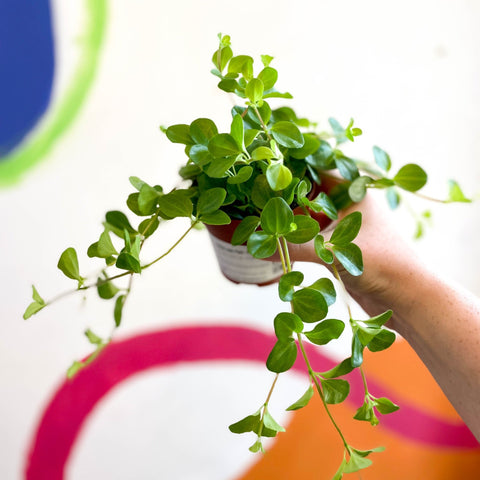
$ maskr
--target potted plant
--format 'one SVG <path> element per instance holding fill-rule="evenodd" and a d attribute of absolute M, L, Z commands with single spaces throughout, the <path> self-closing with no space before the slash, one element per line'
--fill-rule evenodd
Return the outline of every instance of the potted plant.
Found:
<path fill-rule="evenodd" d="M 233 107 L 229 132 L 219 132 L 215 122 L 208 118 L 197 118 L 187 124 L 176 124 L 162 129 L 170 141 L 184 146 L 186 160 L 180 171 L 182 185 L 166 193 L 160 185 L 152 185 L 136 177 L 129 179 L 135 191 L 127 197 L 127 207 L 137 218 L 134 226 L 122 211 L 110 211 L 105 214 L 104 230 L 98 239 L 88 247 L 88 257 L 101 259 L 103 272 L 93 282 L 81 275 L 75 248 L 68 248 L 60 256 L 57 267 L 76 283 L 75 292 L 95 288 L 101 298 L 112 301 L 115 328 L 121 325 L 123 308 L 131 292 L 132 278 L 163 259 L 196 227 L 205 225 L 210 232 L 224 274 L 233 281 L 262 284 L 278 281 L 278 295 L 286 306 L 272 321 L 277 340 L 266 360 L 267 368 L 275 374 L 267 399 L 256 411 L 229 426 L 233 433 L 253 432 L 255 439 L 250 448 L 252 452 L 263 451 L 262 438 L 275 436 L 284 430 L 269 413 L 269 403 L 278 375 L 290 369 L 299 354 L 303 357 L 310 381 L 303 396 L 287 408 L 292 411 L 304 407 L 316 393 L 339 434 L 344 453 L 339 467 L 333 478 L 368 467 L 371 463 L 369 456 L 382 448 L 362 450 L 350 445 L 331 414 L 329 405 L 342 403 L 348 395 L 350 386 L 344 375 L 358 368 L 362 376 L 363 350 L 382 351 L 395 341 L 395 334 L 384 325 L 392 315 L 391 309 L 367 321 L 351 317 L 344 320 L 329 318 L 329 308 L 336 300 L 338 287 L 328 278 L 319 278 L 310 285 L 304 285 L 304 274 L 293 267 L 289 254 L 289 244 L 302 244 L 313 241 L 317 255 L 333 272 L 341 284 L 336 265 L 340 264 L 352 275 L 357 276 L 363 273 L 362 252 L 354 242 L 361 227 L 361 213 L 355 211 L 338 221 L 339 211 L 362 200 L 369 188 L 384 189 L 390 206 L 395 209 L 401 201 L 401 190 L 416 193 L 426 184 L 427 174 L 416 164 L 406 164 L 391 175 L 391 158 L 382 148 L 373 147 L 373 163 L 366 163 L 350 158 L 340 148 L 344 142 L 353 142 L 362 132 L 351 119 L 346 127 L 330 118 L 331 132 L 320 132 L 316 123 L 298 116 L 291 107 L 271 107 L 272 99 L 291 99 L 292 95 L 276 90 L 278 73 L 271 65 L 272 57 L 262 54 L 260 71 L 254 71 L 254 59 L 246 55 L 233 55 L 229 37 L 219 35 L 219 46 L 212 58 L 219 88 L 239 98 L 241 104 Z M 313 370 L 304 346 L 308 342 L 321 346 L 339 338 L 347 327 L 352 330 L 351 355 L 329 371 L 317 372 Z M 141 257 L 143 246 L 159 225 L 183 216 L 189 222 L 185 232 L 164 252 L 147 263 Z M 378 414 L 394 413 L 399 407 L 387 398 L 377 398 L 368 389 L 365 382 L 364 403 L 358 407 L 354 419 L 377 425 Z M 85 334 L 95 349 L 85 360 L 74 362 L 67 372 L 70 377 L 97 356 L 110 340 L 101 338 L 88 329 Z M 64 294 L 46 302 L 33 286 L 33 299 L 23 317 L 28 318 Z M 451 181 L 448 201 L 468 201 L 457 184 Z M 328 241 L 322 235 L 324 228 L 333 221 L 337 222 Z M 121 289 L 114 282 L 121 277 L 128 278 L 127 286 Z M 264 261 L 275 254 L 277 262 Z"/>

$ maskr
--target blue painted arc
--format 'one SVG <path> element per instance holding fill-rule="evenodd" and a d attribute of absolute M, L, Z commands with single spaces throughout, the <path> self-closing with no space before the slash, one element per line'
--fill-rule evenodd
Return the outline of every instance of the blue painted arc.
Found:
<path fill-rule="evenodd" d="M 49 104 L 52 90 L 55 65 L 54 52 L 54 43 L 50 3 L 49 0 L 0 0 L 0 162 L 5 155 L 16 147 L 33 128 L 45 112 Z"/>

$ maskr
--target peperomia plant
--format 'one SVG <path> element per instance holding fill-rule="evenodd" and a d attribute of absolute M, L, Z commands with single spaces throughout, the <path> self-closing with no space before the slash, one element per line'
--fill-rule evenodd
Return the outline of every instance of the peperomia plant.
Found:
<path fill-rule="evenodd" d="M 343 402 L 349 394 L 350 384 L 344 376 L 355 369 L 360 370 L 365 390 L 363 404 L 359 406 L 353 418 L 376 425 L 379 421 L 377 414 L 390 414 L 400 408 L 389 399 L 376 397 L 369 391 L 362 367 L 365 348 L 373 352 L 384 350 L 394 342 L 395 334 L 384 326 L 393 314 L 391 310 L 367 320 L 354 318 L 348 305 L 349 319 L 329 318 L 329 308 L 337 299 L 337 288 L 343 288 L 337 265 L 341 265 L 351 275 L 357 276 L 363 273 L 362 252 L 354 242 L 360 230 L 362 220 L 360 212 L 351 213 L 338 221 L 339 211 L 363 199 L 369 188 L 384 189 L 392 210 L 402 202 L 401 191 L 417 193 L 427 182 L 427 174 L 416 164 L 406 164 L 392 175 L 390 156 L 378 146 L 373 147 L 373 162 L 367 163 L 350 158 L 339 147 L 346 142 L 353 142 L 362 132 L 351 120 L 345 129 L 335 119 L 329 118 L 330 132 L 319 131 L 316 123 L 297 116 L 293 109 L 284 106 L 271 109 L 270 99 L 290 99 L 292 95 L 276 90 L 277 72 L 271 65 L 272 57 L 263 54 L 261 70 L 255 75 L 253 57 L 233 54 L 228 36 L 219 35 L 220 43 L 212 58 L 215 67 L 211 72 L 219 78 L 218 88 L 240 98 L 241 105 L 233 107 L 230 131 L 219 133 L 214 120 L 199 117 L 188 124 L 176 124 L 162 129 L 170 141 L 185 146 L 186 161 L 180 170 L 182 185 L 168 192 L 132 176 L 130 182 L 136 191 L 128 196 L 126 206 L 138 218 L 134 224 L 120 211 L 106 212 L 103 233 L 87 250 L 88 257 L 101 259 L 103 268 L 93 281 L 81 276 L 75 248 L 68 248 L 60 256 L 58 267 L 66 276 L 78 282 L 72 292 L 96 288 L 100 298 L 113 301 L 114 330 L 121 325 L 123 308 L 130 294 L 135 276 L 163 259 L 196 227 L 203 224 L 209 227 L 236 224 L 230 243 L 237 246 L 244 245 L 249 254 L 256 259 L 267 259 L 275 255 L 281 261 L 281 275 L 278 281 L 278 294 L 286 307 L 272 319 L 277 340 L 266 360 L 267 369 L 275 374 L 266 399 L 259 409 L 229 427 L 233 433 L 253 432 L 255 439 L 250 451 L 263 451 L 262 440 L 284 430 L 269 413 L 269 402 L 279 375 L 291 369 L 299 354 L 303 358 L 310 380 L 305 393 L 286 410 L 302 409 L 317 393 L 340 438 L 345 452 L 334 479 L 367 467 L 372 463 L 368 456 L 382 447 L 360 450 L 349 444 L 330 411 L 330 405 Z M 305 348 L 306 341 L 321 346 L 339 338 L 346 328 L 351 330 L 351 355 L 329 371 L 318 372 L 313 369 Z M 312 241 L 319 258 L 328 265 L 338 281 L 337 286 L 325 276 L 306 286 L 303 273 L 293 269 L 288 244 L 303 244 Z M 158 225 L 183 216 L 189 224 L 182 236 L 155 259 L 146 262 L 142 257 L 142 248 L 146 240 L 157 231 Z M 74 362 L 66 374 L 71 377 L 86 364 L 92 361 L 110 341 L 88 330 L 84 333 L 95 350 L 84 360 Z M 33 286 L 33 300 L 24 313 L 25 320 L 70 291 L 45 302 Z M 449 197 L 442 202 L 469 202 L 456 182 L 451 181 Z M 337 221 L 330 238 L 322 235 L 325 225 Z M 117 286 L 114 282 L 122 277 L 129 279 L 124 287 Z"/>

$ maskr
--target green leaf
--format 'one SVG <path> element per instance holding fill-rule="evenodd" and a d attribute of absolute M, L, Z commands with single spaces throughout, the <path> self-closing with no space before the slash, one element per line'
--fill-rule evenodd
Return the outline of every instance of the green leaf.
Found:
<path fill-rule="evenodd" d="M 260 130 L 254 129 L 246 129 L 244 135 L 244 143 L 246 147 L 250 146 L 256 138 L 260 132 Z"/>
<path fill-rule="evenodd" d="M 221 210 L 216 211 L 208 214 L 204 214 L 199 218 L 204 224 L 213 225 L 227 225 L 231 223 L 231 220 L 227 213 L 226 213 Z"/>
<path fill-rule="evenodd" d="M 103 340 L 91 330 L 89 329 L 87 329 L 84 333 L 86 334 L 85 335 L 91 344 L 96 345 L 101 345 L 103 342 Z"/>
<path fill-rule="evenodd" d="M 193 210 L 193 205 L 191 200 L 184 194 L 177 191 L 173 191 L 169 193 L 162 196 L 158 199 L 158 204 L 162 214 L 163 214 L 170 218 L 183 217 L 191 217 Z"/>
<path fill-rule="evenodd" d="M 234 114 L 231 125 L 231 130 L 230 134 L 235 141 L 237 146 L 241 152 L 244 148 L 244 128 L 242 116 L 238 114 Z"/>
<path fill-rule="evenodd" d="M 365 176 L 361 176 L 356 178 L 355 178 L 349 187 L 348 192 L 351 199 L 355 202 L 360 202 L 365 196 L 367 192 L 367 186 L 373 182 L 372 178 Z"/>
<path fill-rule="evenodd" d="M 294 224 L 296 225 L 296 229 L 285 235 L 286 241 L 296 244 L 302 244 L 307 242 L 311 240 L 319 233 L 320 229 L 318 222 L 314 219 L 308 216 L 304 215 L 294 215 Z"/>
<path fill-rule="evenodd" d="M 292 210 L 282 197 L 276 197 L 269 200 L 265 206 L 261 214 L 261 224 L 262 228 L 267 234 L 274 235 L 282 235 L 287 233 L 290 231 L 294 216 Z"/>
<path fill-rule="evenodd" d="M 160 222 L 159 221 L 158 217 L 155 215 L 154 217 L 145 219 L 139 224 L 138 229 L 139 233 L 146 238 L 147 238 L 155 232 L 158 227 Z"/>
<path fill-rule="evenodd" d="M 212 57 L 212 61 L 221 73 L 225 68 L 229 61 L 233 55 L 231 47 L 227 45 L 220 48 L 215 52 Z"/>
<path fill-rule="evenodd" d="M 262 259 L 270 257 L 276 252 L 277 248 L 277 241 L 275 236 L 261 231 L 252 233 L 248 239 L 247 244 L 247 250 L 253 257 Z"/>
<path fill-rule="evenodd" d="M 464 194 L 461 188 L 457 182 L 453 180 L 449 180 L 448 182 L 449 188 L 448 202 L 458 202 L 469 203 L 473 200 L 468 199 Z"/>
<path fill-rule="evenodd" d="M 116 300 L 115 302 L 114 311 L 114 319 L 116 327 L 119 327 L 121 323 L 124 304 L 126 299 L 126 295 L 119 295 Z"/>
<path fill-rule="evenodd" d="M 26 320 L 35 314 L 46 306 L 46 304 L 35 301 L 31 303 L 30 303 L 26 309 L 23 315 L 23 319 Z"/>
<path fill-rule="evenodd" d="M 144 181 L 139 178 L 135 176 L 130 176 L 129 179 L 131 185 L 139 191 L 142 187 L 142 186 L 146 184 Z"/>
<path fill-rule="evenodd" d="M 211 154 L 206 145 L 196 144 L 197 145 L 192 145 L 188 152 L 189 157 L 197 166 L 202 167 L 209 164 L 213 159 Z"/>
<path fill-rule="evenodd" d="M 245 243 L 250 235 L 257 229 L 260 224 L 260 218 L 256 216 L 246 216 L 240 223 L 235 230 L 232 237 L 231 241 L 232 245 L 241 245 Z"/>
<path fill-rule="evenodd" d="M 276 422 L 269 412 L 266 406 L 265 408 L 263 422 L 265 427 L 276 432 L 285 432 L 285 430 L 281 425 Z"/>
<path fill-rule="evenodd" d="M 175 125 L 169 126 L 165 132 L 168 139 L 173 143 L 178 143 L 187 145 L 191 145 L 196 142 L 194 142 L 190 135 L 190 126 L 183 124 L 177 124 Z"/>
<path fill-rule="evenodd" d="M 384 350 L 390 347 L 394 342 L 396 337 L 395 333 L 391 331 L 386 329 L 382 329 L 382 331 L 371 340 L 367 346 L 368 349 L 373 352 L 376 352 Z"/>
<path fill-rule="evenodd" d="M 309 288 L 305 288 L 295 292 L 292 297 L 292 303 L 294 312 L 305 322 L 310 323 L 322 320 L 326 315 L 328 311 L 328 306 L 324 297 L 319 291 Z"/>
<path fill-rule="evenodd" d="M 281 373 L 289 370 L 295 362 L 297 355 L 297 347 L 295 341 L 291 338 L 283 340 L 278 340 L 274 346 L 267 359 L 266 365 L 269 370 L 275 373 Z"/>
<path fill-rule="evenodd" d="M 252 175 L 253 171 L 253 168 L 249 166 L 244 166 L 239 169 L 234 177 L 228 177 L 227 182 L 229 184 L 240 184 L 245 182 L 249 180 Z"/>
<path fill-rule="evenodd" d="M 331 340 L 338 339 L 343 332 L 345 325 L 341 320 L 333 319 L 324 320 L 314 327 L 314 329 L 308 332 L 304 332 L 305 336 L 313 343 L 317 345 L 324 345 L 330 342 Z"/>
<path fill-rule="evenodd" d="M 259 146 L 261 147 L 257 147 L 252 153 L 251 156 L 252 160 L 269 160 L 273 158 L 275 158 L 275 154 L 270 148 L 263 146 Z"/>
<path fill-rule="evenodd" d="M 364 347 L 358 336 L 358 332 L 355 331 L 352 338 L 352 354 L 351 361 L 352 367 L 356 368 L 360 366 L 363 362 L 363 351 Z"/>
<path fill-rule="evenodd" d="M 255 453 L 260 452 L 258 451 L 264 452 L 263 446 L 261 441 L 260 438 L 258 438 L 253 445 L 249 447 L 249 451 L 253 453 Z"/>
<path fill-rule="evenodd" d="M 97 281 L 98 285 L 97 286 L 97 291 L 100 298 L 105 299 L 110 299 L 114 297 L 119 291 L 119 290 L 112 282 L 108 281 L 109 282 L 104 282 L 102 278 L 98 278 Z"/>
<path fill-rule="evenodd" d="M 67 277 L 78 281 L 81 284 L 85 280 L 80 276 L 79 269 L 77 254 L 74 248 L 70 247 L 65 250 L 61 255 L 59 260 L 57 266 Z"/>
<path fill-rule="evenodd" d="M 345 380 L 337 379 L 321 379 L 322 388 L 326 404 L 337 404 L 343 402 L 347 397 L 349 393 L 350 387 L 349 383 Z"/>
<path fill-rule="evenodd" d="M 386 172 L 390 171 L 391 165 L 391 161 L 390 157 L 387 152 L 386 152 L 377 146 L 374 146 L 373 149 L 374 158 L 376 163 L 380 168 Z"/>
<path fill-rule="evenodd" d="M 370 327 L 378 328 L 383 326 L 391 317 L 393 313 L 393 311 L 392 310 L 388 310 L 383 313 L 379 315 L 372 317 L 367 320 L 362 320 L 362 322 Z"/>
<path fill-rule="evenodd" d="M 45 305 L 45 301 L 44 300 L 40 295 L 34 285 L 32 285 L 32 298 L 33 300 L 41 305 Z"/>
<path fill-rule="evenodd" d="M 352 181 L 359 176 L 359 172 L 357 167 L 355 163 L 352 159 L 342 156 L 335 158 L 335 162 L 336 166 L 339 171 L 340 175 L 347 180 Z"/>
<path fill-rule="evenodd" d="M 115 234 L 121 238 L 123 238 L 125 229 L 130 233 L 134 234 L 138 232 L 134 229 L 131 225 L 126 215 L 119 211 L 110 211 L 106 213 L 106 222 L 108 225 L 108 229 L 113 231 Z"/>
<path fill-rule="evenodd" d="M 329 143 L 324 140 L 320 140 L 320 144 L 318 149 L 312 154 L 307 156 L 305 160 L 310 166 L 317 170 L 326 170 L 330 169 L 335 168 L 334 155 L 333 149 Z"/>
<path fill-rule="evenodd" d="M 271 61 L 275 58 L 269 55 L 261 55 L 261 60 L 264 66 L 267 67 L 269 66 L 271 62 Z"/>
<path fill-rule="evenodd" d="M 273 89 L 269 91 L 264 93 L 263 97 L 264 99 L 271 98 L 281 98 L 290 99 L 294 97 L 288 92 L 282 93 Z"/>
<path fill-rule="evenodd" d="M 237 159 L 237 156 L 226 156 L 228 157 L 217 158 L 210 163 L 206 169 L 206 172 L 209 177 L 216 178 L 222 178 L 227 176 L 227 171 L 233 166 Z"/>
<path fill-rule="evenodd" d="M 139 260 L 129 253 L 122 252 L 118 257 L 115 264 L 117 268 L 129 271 L 132 271 L 136 273 L 141 273 L 141 268 Z"/>
<path fill-rule="evenodd" d="M 197 207 L 197 216 L 204 214 L 209 214 L 214 212 L 218 210 L 222 205 L 226 197 L 227 192 L 224 188 L 216 187 L 202 192 L 198 200 Z"/>
<path fill-rule="evenodd" d="M 110 237 L 108 230 L 105 229 L 100 236 L 98 243 L 97 241 L 97 246 L 96 250 L 98 254 L 97 256 L 101 258 L 106 258 L 113 255 L 117 255 L 118 253 L 113 244 Z"/>
<path fill-rule="evenodd" d="M 269 90 L 273 88 L 278 78 L 278 74 L 277 70 L 267 65 L 258 75 L 258 79 L 262 81 L 263 85 L 265 91 Z M 263 91 L 262 94 L 263 96 Z"/>
<path fill-rule="evenodd" d="M 264 89 L 264 85 L 261 79 L 255 78 L 249 81 L 245 89 L 245 93 L 248 98 L 255 104 L 262 100 L 263 96 Z"/>
<path fill-rule="evenodd" d="M 224 133 L 219 134 L 211 138 L 208 144 L 208 148 L 210 152 L 214 158 L 218 158 L 236 155 L 242 152 L 241 146 L 238 145 L 235 139 L 232 135 Z"/>
<path fill-rule="evenodd" d="M 276 162 L 269 165 L 266 172 L 266 176 L 269 184 L 273 191 L 278 191 L 283 190 L 289 186 L 292 180 L 292 174 L 289 168 L 285 166 L 280 162 Z"/>
<path fill-rule="evenodd" d="M 284 301 L 291 301 L 293 296 L 294 290 L 294 286 L 300 286 L 304 279 L 303 273 L 296 271 L 292 271 L 285 274 L 280 278 L 278 288 L 279 293 L 279 297 Z"/>
<path fill-rule="evenodd" d="M 243 55 L 238 55 L 240 56 L 235 56 L 231 58 L 228 67 L 228 73 L 240 73 L 244 76 L 247 81 L 251 79 L 253 75 L 253 58 L 249 56 Z"/>
<path fill-rule="evenodd" d="M 281 121 L 274 124 L 271 128 L 271 133 L 274 139 L 281 145 L 288 148 L 298 148 L 302 147 L 304 143 L 304 139 L 302 134 L 298 128 L 294 123 L 287 121 Z"/>
<path fill-rule="evenodd" d="M 146 184 L 141 187 L 137 201 L 138 203 L 138 207 L 142 215 L 149 215 L 155 209 L 158 198 L 162 195 L 152 187 Z"/>
<path fill-rule="evenodd" d="M 357 410 L 353 418 L 357 420 L 370 422 L 372 426 L 378 425 L 379 421 L 378 417 L 376 415 L 373 407 L 373 403 L 366 399 L 362 406 Z"/>
<path fill-rule="evenodd" d="M 328 306 L 331 306 L 336 300 L 336 292 L 333 283 L 330 279 L 326 278 L 320 278 L 312 284 L 309 288 L 312 288 L 321 292 L 324 297 L 326 301 Z"/>
<path fill-rule="evenodd" d="M 325 378 L 334 378 L 345 375 L 351 372 L 354 368 L 352 365 L 352 361 L 350 357 L 349 357 L 328 371 L 320 373 L 320 375 Z"/>
<path fill-rule="evenodd" d="M 330 242 L 337 246 L 342 245 L 346 245 L 352 242 L 359 233 L 362 221 L 362 214 L 359 212 L 354 212 L 344 217 L 340 222 L 339 222 L 331 236 Z"/>
<path fill-rule="evenodd" d="M 346 245 L 334 245 L 332 249 L 335 255 L 338 260 L 350 274 L 354 276 L 360 276 L 363 272 L 363 262 L 362 253 L 360 249 L 356 244 L 351 243 Z"/>
<path fill-rule="evenodd" d="M 189 131 L 191 137 L 196 144 L 207 146 L 210 139 L 218 133 L 217 128 L 215 124 L 211 119 L 205 118 L 198 118 L 191 123 Z"/>
<path fill-rule="evenodd" d="M 377 409 L 381 414 L 389 414 L 399 410 L 400 407 L 392 402 L 392 401 L 385 397 L 380 397 L 382 398 L 376 398 L 374 402 Z"/>
<path fill-rule="evenodd" d="M 322 192 L 313 200 L 308 203 L 308 204 L 311 209 L 316 212 L 322 212 L 326 214 L 330 219 L 335 220 L 338 218 L 337 210 L 334 205 L 332 201 L 326 193 Z"/>
<path fill-rule="evenodd" d="M 243 433 L 252 432 L 257 429 L 260 422 L 261 416 L 260 410 L 255 413 L 246 417 L 235 423 L 230 425 L 228 428 L 233 433 L 239 434 Z"/>
<path fill-rule="evenodd" d="M 310 134 L 304 134 L 304 144 L 301 148 L 297 149 L 290 149 L 289 152 L 290 156 L 296 159 L 304 159 L 308 156 L 315 153 L 319 149 L 320 145 L 320 141 L 316 135 Z"/>
<path fill-rule="evenodd" d="M 390 209 L 394 210 L 399 206 L 401 199 L 400 195 L 394 187 L 391 187 L 386 190 L 387 201 L 389 205 Z"/>
<path fill-rule="evenodd" d="M 275 317 L 274 322 L 274 327 L 276 336 L 280 340 L 286 340 L 291 337 L 293 332 L 298 333 L 302 332 L 303 328 L 303 324 L 300 318 L 296 315 L 292 313 L 286 312 L 281 312 Z"/>
<path fill-rule="evenodd" d="M 352 473 L 368 467 L 372 464 L 372 461 L 364 456 L 358 453 L 356 450 L 352 449 L 351 452 L 350 457 L 344 469 L 344 473 Z"/>
<path fill-rule="evenodd" d="M 334 258 L 333 254 L 330 250 L 325 247 L 324 241 L 324 237 L 321 235 L 317 235 L 314 241 L 314 245 L 315 251 L 318 257 L 323 261 L 328 264 L 332 264 L 334 260 Z"/>
<path fill-rule="evenodd" d="M 295 402 L 286 409 L 288 411 L 294 411 L 300 409 L 304 407 L 308 404 L 310 400 L 313 396 L 314 392 L 312 385 L 309 385 L 309 386 L 306 392 Z"/>
<path fill-rule="evenodd" d="M 255 179 L 251 195 L 252 200 L 255 206 L 262 210 L 270 199 L 276 197 L 275 193 L 270 187 L 267 180 L 266 175 L 258 175 Z"/>
<path fill-rule="evenodd" d="M 408 164 L 403 166 L 393 178 L 396 185 L 405 190 L 413 192 L 417 191 L 425 185 L 427 181 L 427 175 L 423 169 L 419 166 L 415 164 Z"/>

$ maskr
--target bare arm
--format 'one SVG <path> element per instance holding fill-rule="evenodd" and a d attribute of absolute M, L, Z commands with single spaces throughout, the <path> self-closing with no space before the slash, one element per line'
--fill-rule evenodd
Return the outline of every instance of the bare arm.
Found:
<path fill-rule="evenodd" d="M 384 211 L 370 195 L 352 210 L 362 210 L 363 224 L 356 242 L 363 251 L 364 273 L 359 277 L 352 277 L 339 267 L 340 274 L 347 289 L 354 299 L 371 315 L 376 315 L 390 308 L 395 312 L 388 326 L 396 330 L 410 343 L 432 374 L 457 411 L 480 442 L 480 300 L 461 288 L 446 281 L 426 266 L 422 262 L 396 232 Z M 292 245 L 292 256 L 297 260 L 320 262 L 312 245 L 298 247 Z"/>

